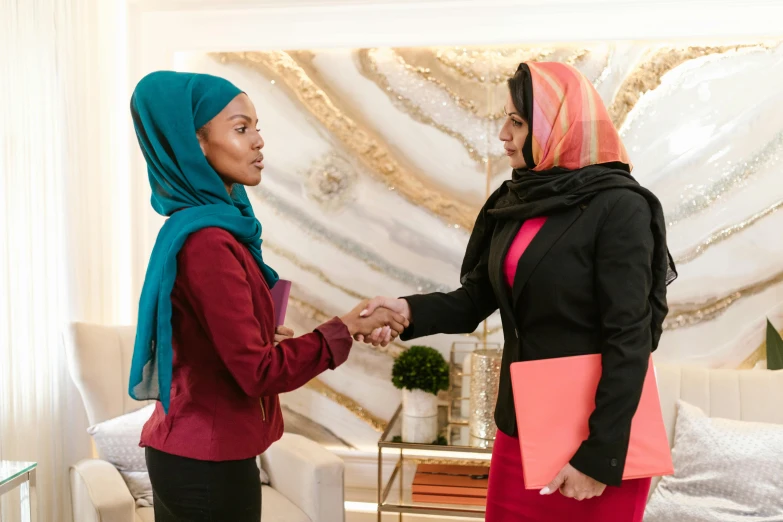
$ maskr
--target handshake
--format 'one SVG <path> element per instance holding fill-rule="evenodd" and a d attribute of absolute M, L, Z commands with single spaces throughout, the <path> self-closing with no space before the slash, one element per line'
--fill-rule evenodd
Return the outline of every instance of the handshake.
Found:
<path fill-rule="evenodd" d="M 340 319 L 346 324 L 352 337 L 359 342 L 365 342 L 374 346 L 386 346 L 403 332 L 410 324 L 410 309 L 407 300 L 379 296 L 372 299 L 363 301 Z"/>

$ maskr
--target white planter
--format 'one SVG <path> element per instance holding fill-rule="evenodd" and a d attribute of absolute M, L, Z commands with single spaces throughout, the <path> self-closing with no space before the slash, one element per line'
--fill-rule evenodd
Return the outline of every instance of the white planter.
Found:
<path fill-rule="evenodd" d="M 421 444 L 431 444 L 437 440 L 438 434 L 438 427 L 437 416 L 429 417 L 412 417 L 403 415 L 402 420 L 402 431 L 401 436 L 403 442 Z"/>
<path fill-rule="evenodd" d="M 403 415 L 410 417 L 428 418 L 437 416 L 438 400 L 436 395 L 419 390 L 413 390 L 403 389 L 402 395 Z"/>
<path fill-rule="evenodd" d="M 408 390 L 403 390 L 402 431 L 401 435 L 403 442 L 411 443 L 430 444 L 436 440 L 438 435 L 438 401 L 437 396 L 420 390 Z"/>

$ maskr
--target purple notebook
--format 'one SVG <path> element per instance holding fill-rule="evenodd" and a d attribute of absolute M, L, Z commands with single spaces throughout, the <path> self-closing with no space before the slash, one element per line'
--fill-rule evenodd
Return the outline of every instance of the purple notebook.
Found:
<path fill-rule="evenodd" d="M 275 314 L 275 327 L 285 324 L 284 323 L 291 286 L 291 281 L 280 279 L 270 291 L 273 299 Z"/>

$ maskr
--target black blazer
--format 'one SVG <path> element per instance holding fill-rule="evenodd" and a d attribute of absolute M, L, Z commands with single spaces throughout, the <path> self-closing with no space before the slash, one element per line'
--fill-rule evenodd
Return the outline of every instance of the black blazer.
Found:
<path fill-rule="evenodd" d="M 441 333 L 457 334 L 473 332 L 484 319 L 500 307 L 505 341 L 495 418 L 498 428 L 511 437 L 517 433 L 509 369 L 511 362 L 598 353 L 602 354 L 603 371 L 596 394 L 596 408 L 589 421 L 590 433 L 570 462 L 578 470 L 605 484 L 618 486 L 621 482 L 630 434 L 631 421 L 638 405 L 651 351 L 660 336 L 661 324 L 652 325 L 649 297 L 652 286 L 652 263 L 654 243 L 651 227 L 651 210 L 643 196 L 629 190 L 616 189 L 599 193 L 588 203 L 550 216 L 520 259 L 513 288 L 509 289 L 503 273 L 503 262 L 510 245 L 521 226 L 520 222 L 500 222 L 478 269 L 454 292 L 407 296 L 411 311 L 411 326 L 401 337 L 405 340 Z"/>

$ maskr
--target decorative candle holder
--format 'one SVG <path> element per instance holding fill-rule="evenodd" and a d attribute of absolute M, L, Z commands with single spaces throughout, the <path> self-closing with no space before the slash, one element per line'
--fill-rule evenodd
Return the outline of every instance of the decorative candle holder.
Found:
<path fill-rule="evenodd" d="M 470 394 L 470 403 L 469 422 L 471 441 L 471 446 L 486 448 L 491 446 L 496 436 L 497 428 L 494 419 L 494 412 L 497 400 L 502 354 L 502 350 L 482 348 L 474 351 L 471 355 Z"/>
<path fill-rule="evenodd" d="M 486 448 L 491 447 L 494 441 L 494 428 L 482 429 L 479 426 L 478 418 L 474 418 L 471 425 L 471 413 L 474 409 L 471 403 L 478 407 L 471 390 L 477 389 L 483 389 L 494 394 L 494 398 L 489 398 L 488 417 L 494 427 L 493 415 L 496 400 L 499 371 L 496 378 L 490 378 L 491 382 L 476 383 L 475 388 L 472 384 L 474 354 L 479 353 L 478 357 L 486 358 L 486 353 L 497 354 L 502 354 L 502 345 L 497 342 L 456 342 L 452 344 L 449 360 L 450 370 L 450 387 L 448 393 L 448 421 L 451 426 L 465 426 L 463 439 L 464 443 L 475 447 Z M 488 438 L 473 436 L 480 433 Z"/>

